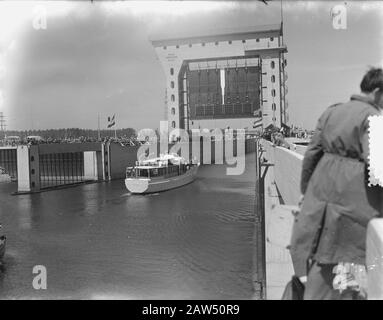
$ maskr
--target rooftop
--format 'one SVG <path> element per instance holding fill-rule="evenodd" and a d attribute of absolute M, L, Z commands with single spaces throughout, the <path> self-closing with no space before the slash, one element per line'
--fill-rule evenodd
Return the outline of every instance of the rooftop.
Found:
<path fill-rule="evenodd" d="M 278 36 L 282 35 L 282 28 L 281 24 L 272 24 L 270 25 L 265 25 L 241 27 L 213 29 L 207 30 L 200 33 L 182 32 L 170 32 L 163 34 L 152 35 L 149 39 L 152 43 L 153 46 L 177 45 L 186 44 L 221 41 L 254 39 L 255 38 L 274 36 Z"/>

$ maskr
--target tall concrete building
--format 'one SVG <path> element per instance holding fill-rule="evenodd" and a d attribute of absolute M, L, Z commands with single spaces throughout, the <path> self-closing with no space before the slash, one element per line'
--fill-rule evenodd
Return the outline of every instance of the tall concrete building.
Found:
<path fill-rule="evenodd" d="M 169 126 L 169 130 L 180 128 L 189 130 L 195 128 L 219 128 L 223 129 L 228 128 L 237 129 L 242 128 L 253 131 L 261 127 L 265 128 L 272 124 L 279 127 L 288 122 L 286 95 L 287 91 L 286 82 L 287 76 L 285 71 L 286 63 L 285 55 L 287 48 L 283 42 L 283 30 L 282 25 L 261 26 L 235 29 L 210 31 L 201 35 L 177 34 L 162 36 L 155 36 L 150 39 L 162 64 L 166 77 L 166 108 L 165 112 Z"/>

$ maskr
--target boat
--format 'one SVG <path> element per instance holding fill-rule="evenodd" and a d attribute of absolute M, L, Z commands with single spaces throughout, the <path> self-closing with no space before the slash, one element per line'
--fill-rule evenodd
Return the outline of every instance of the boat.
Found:
<path fill-rule="evenodd" d="M 3 167 L 0 167 L 0 182 L 11 182 L 11 177 L 6 171 Z"/>
<path fill-rule="evenodd" d="M 183 186 L 194 181 L 200 165 L 200 163 L 196 161 L 187 161 L 176 154 L 163 154 L 159 157 L 150 159 L 139 162 L 138 161 L 134 167 L 127 167 L 126 172 L 125 186 L 132 194 L 140 194 L 155 193 L 165 191 Z"/>

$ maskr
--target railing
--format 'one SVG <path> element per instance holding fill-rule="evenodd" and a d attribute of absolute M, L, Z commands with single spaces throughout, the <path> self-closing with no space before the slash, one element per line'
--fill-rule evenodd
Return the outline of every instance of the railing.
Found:
<path fill-rule="evenodd" d="M 69 184 L 79 183 L 84 181 L 84 158 L 83 153 L 79 152 L 74 152 L 72 153 L 42 154 L 39 158 L 40 174 L 40 187 L 41 189 L 64 185 Z"/>

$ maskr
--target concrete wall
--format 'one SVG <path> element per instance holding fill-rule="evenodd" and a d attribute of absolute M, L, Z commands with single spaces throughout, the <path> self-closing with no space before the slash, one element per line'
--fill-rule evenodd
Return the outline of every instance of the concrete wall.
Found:
<path fill-rule="evenodd" d="M 135 146 L 123 146 L 118 143 L 110 143 L 109 155 L 110 169 L 110 179 L 121 179 L 125 177 L 126 171 L 126 167 L 130 166 L 134 166 L 137 159 L 137 152 L 139 147 Z"/>
<path fill-rule="evenodd" d="M 17 159 L 18 173 L 17 171 L 18 177 L 17 176 L 18 186 L 18 191 L 21 192 L 26 192 L 30 191 L 30 176 L 29 155 L 29 148 L 26 146 L 19 146 L 17 149 Z"/>
<path fill-rule="evenodd" d="M 38 146 L 17 146 L 17 164 L 18 170 L 17 174 L 18 188 L 18 192 L 29 192 L 38 191 L 40 188 L 40 172 Z"/>
<path fill-rule="evenodd" d="M 287 149 L 280 147 L 274 147 L 275 180 L 277 186 L 281 196 L 284 204 L 291 205 L 297 205 L 301 194 L 300 191 L 300 180 L 303 156 Z"/>
<path fill-rule="evenodd" d="M 101 142 L 88 142 L 86 143 L 72 143 L 50 144 L 43 144 L 37 145 L 39 152 L 39 154 L 47 154 L 64 153 L 83 152 L 92 151 L 96 151 L 101 152 L 102 144 Z"/>
<path fill-rule="evenodd" d="M 368 272 L 368 298 L 371 300 L 383 300 L 383 219 L 375 219 L 369 222 L 367 237 L 367 244 L 366 261 Z"/>
<path fill-rule="evenodd" d="M 300 159 L 299 155 L 284 148 L 273 146 L 269 141 L 262 141 L 262 146 L 265 151 L 263 155 L 266 160 L 275 166 L 270 167 L 265 177 L 265 218 L 266 250 L 266 295 L 268 300 L 277 300 L 281 299 L 284 289 L 294 272 L 290 253 L 287 247 L 290 242 L 292 227 L 294 219 L 292 212 L 299 200 L 299 192 L 297 176 L 300 176 Z M 290 205 L 283 205 L 285 203 Z"/>
<path fill-rule="evenodd" d="M 83 153 L 84 157 L 84 179 L 87 180 L 98 180 L 98 170 L 97 166 L 98 164 L 97 157 L 97 153 L 94 151 L 88 151 Z"/>

